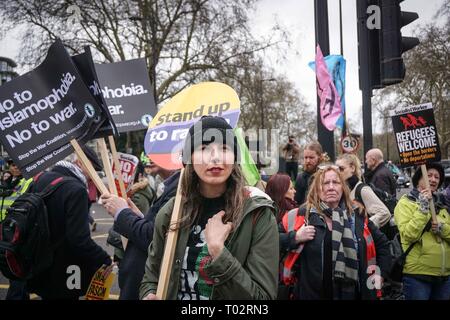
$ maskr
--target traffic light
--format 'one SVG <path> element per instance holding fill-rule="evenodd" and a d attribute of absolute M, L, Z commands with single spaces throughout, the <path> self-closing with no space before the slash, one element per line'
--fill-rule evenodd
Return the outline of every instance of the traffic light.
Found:
<path fill-rule="evenodd" d="M 381 81 L 381 73 L 380 75 L 381 65 L 380 60 L 379 35 L 381 27 L 381 12 L 379 0 L 356 0 L 357 12 L 357 18 L 358 22 L 357 26 L 358 38 L 358 52 L 359 72 L 360 90 L 370 90 L 374 88 L 382 88 Z"/>
<path fill-rule="evenodd" d="M 418 14 L 414 12 L 409 12 L 401 11 L 400 4 L 404 0 L 379 0 L 381 12 L 381 29 L 379 32 L 379 47 L 380 69 L 380 86 L 374 86 L 374 88 L 387 86 L 402 82 L 405 76 L 405 66 L 402 57 L 403 53 L 413 48 L 419 44 L 419 39 L 415 37 L 403 37 L 401 33 L 401 28 L 418 19 Z"/>

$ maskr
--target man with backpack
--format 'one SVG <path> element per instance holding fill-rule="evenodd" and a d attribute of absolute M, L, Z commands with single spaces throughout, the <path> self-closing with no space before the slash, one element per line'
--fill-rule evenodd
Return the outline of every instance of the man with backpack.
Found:
<path fill-rule="evenodd" d="M 111 260 L 108 254 L 91 239 L 88 214 L 87 171 L 79 160 L 74 155 L 67 161 L 61 161 L 56 164 L 51 171 L 43 173 L 41 176 L 35 177 L 35 181 L 31 191 L 35 193 L 48 190 L 49 185 L 60 185 L 45 199 L 45 203 L 48 215 L 48 225 L 50 237 L 50 244 L 53 250 L 52 262 L 50 266 L 27 281 L 27 286 L 30 292 L 34 292 L 44 299 L 77 299 L 85 294 L 92 277 L 99 267 L 105 264 L 110 266 Z M 86 146 L 82 146 L 84 152 L 96 170 L 101 170 L 101 164 L 94 151 Z"/>
<path fill-rule="evenodd" d="M 367 166 L 368 171 L 364 174 L 366 183 L 371 184 L 380 189 L 390 194 L 395 197 L 396 195 L 396 182 L 392 173 L 384 164 L 383 154 L 380 149 L 372 149 L 367 152 L 365 158 L 365 162 Z"/>

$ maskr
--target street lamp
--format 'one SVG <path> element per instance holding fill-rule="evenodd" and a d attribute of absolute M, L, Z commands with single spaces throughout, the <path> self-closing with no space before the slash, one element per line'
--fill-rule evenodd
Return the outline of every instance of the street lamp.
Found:
<path fill-rule="evenodd" d="M 385 125 L 386 143 L 386 159 L 388 160 L 390 159 L 389 148 L 389 134 L 388 125 L 390 117 L 391 116 L 384 116 L 383 114 L 382 118 L 384 119 Z"/>
<path fill-rule="evenodd" d="M 14 68 L 18 66 L 17 65 L 13 60 L 5 57 L 0 57 L 0 85 L 1 85 L 7 82 L 18 76 L 18 75 L 14 70 Z"/>
<path fill-rule="evenodd" d="M 18 74 L 13 69 L 17 67 L 17 65 L 12 59 L 4 57 L 0 57 L 0 86 L 18 76 Z M 3 160 L 4 154 L 4 149 L 2 144 L 0 144 L 0 156 Z M 1 165 L 1 169 L 3 169 L 3 162 Z"/>
<path fill-rule="evenodd" d="M 265 123 L 264 119 L 266 115 L 265 112 L 263 97 L 264 92 L 263 87 L 263 82 L 267 81 L 268 82 L 273 82 L 277 80 L 274 78 L 270 78 L 268 79 L 261 79 L 259 80 L 260 98 L 260 108 L 261 114 L 260 112 L 261 120 L 261 129 L 264 129 L 265 127 Z"/>

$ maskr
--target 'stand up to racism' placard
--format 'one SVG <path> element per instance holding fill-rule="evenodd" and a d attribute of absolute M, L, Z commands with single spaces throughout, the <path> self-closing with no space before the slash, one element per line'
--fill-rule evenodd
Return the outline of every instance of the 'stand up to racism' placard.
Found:
<path fill-rule="evenodd" d="M 438 134 L 435 122 L 433 110 L 431 102 L 405 108 L 398 108 L 391 112 L 391 116 L 399 154 L 401 166 L 406 167 L 415 165 L 424 164 L 429 162 L 440 161 L 441 155 L 438 138 Z"/>
<path fill-rule="evenodd" d="M 236 92 L 230 87 L 222 83 L 214 82 L 204 82 L 192 86 L 185 89 L 173 97 L 158 113 L 150 124 L 145 138 L 144 145 L 146 154 L 158 165 L 169 170 L 174 170 L 183 167 L 182 162 L 181 153 L 189 128 L 203 116 L 208 115 L 221 116 L 229 123 L 231 127 L 235 127 L 238 121 L 240 113 L 240 102 Z"/>

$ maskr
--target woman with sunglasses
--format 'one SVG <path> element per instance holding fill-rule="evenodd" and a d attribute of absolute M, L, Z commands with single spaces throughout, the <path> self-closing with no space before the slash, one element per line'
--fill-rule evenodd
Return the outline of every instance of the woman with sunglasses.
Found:
<path fill-rule="evenodd" d="M 336 159 L 336 164 L 338 167 L 341 174 L 350 190 L 350 198 L 354 204 L 360 207 L 360 210 L 365 210 L 369 216 L 371 221 L 379 228 L 383 227 L 385 225 L 390 221 L 391 217 L 389 210 L 383 202 L 378 197 L 371 188 L 370 186 L 364 186 L 359 189 L 360 193 L 358 196 L 357 193 L 358 186 L 362 184 L 362 179 L 361 164 L 357 156 L 350 154 L 343 154 Z M 361 204 L 355 198 L 362 202 Z"/>
<path fill-rule="evenodd" d="M 295 273 L 297 280 L 294 290 L 295 298 L 302 300 L 316 300 L 320 299 L 337 300 L 375 299 L 379 296 L 384 273 L 388 271 L 390 257 L 388 241 L 386 237 L 365 215 L 352 205 L 349 189 L 336 166 L 320 166 L 315 175 L 304 206 L 299 210 L 299 214 L 304 216 L 305 224 L 314 228 L 314 232 L 307 242 L 291 243 L 287 250 L 295 250 L 300 245 L 304 246 L 295 265 Z"/>

